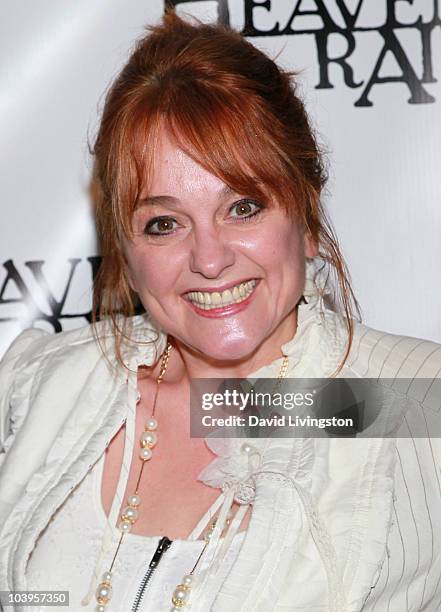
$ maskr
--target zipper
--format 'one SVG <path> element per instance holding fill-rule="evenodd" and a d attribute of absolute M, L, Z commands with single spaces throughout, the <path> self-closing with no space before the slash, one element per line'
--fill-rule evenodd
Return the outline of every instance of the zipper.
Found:
<path fill-rule="evenodd" d="M 151 560 L 138 588 L 135 599 L 132 605 L 131 612 L 139 612 L 140 606 L 141 603 L 148 585 L 163 555 L 168 549 L 172 543 L 172 541 L 166 537 L 162 537 L 160 540 Z"/>

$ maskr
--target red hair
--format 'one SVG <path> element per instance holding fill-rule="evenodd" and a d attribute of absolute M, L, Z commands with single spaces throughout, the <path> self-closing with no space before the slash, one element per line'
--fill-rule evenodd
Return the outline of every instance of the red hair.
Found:
<path fill-rule="evenodd" d="M 122 239 L 131 236 L 131 219 L 142 189 L 148 187 L 149 171 L 159 131 L 164 126 L 183 150 L 203 167 L 239 193 L 276 203 L 303 224 L 317 245 L 323 261 L 335 275 L 340 291 L 335 294 L 345 318 L 349 339 L 343 363 L 349 351 L 353 333 L 352 315 L 355 302 L 337 240 L 321 204 L 320 197 L 326 178 L 321 154 L 291 73 L 282 70 L 269 58 L 238 33 L 224 26 L 187 23 L 169 11 L 161 24 L 150 28 L 148 34 L 138 42 L 129 60 L 107 94 L 100 127 L 94 147 L 96 175 L 101 192 L 96 212 L 97 223 L 102 245 L 103 261 L 94 291 L 94 311 L 101 317 L 110 316 L 117 331 L 118 356 L 122 330 L 118 328 L 116 314 L 133 315 L 135 299 L 126 279 Z"/>

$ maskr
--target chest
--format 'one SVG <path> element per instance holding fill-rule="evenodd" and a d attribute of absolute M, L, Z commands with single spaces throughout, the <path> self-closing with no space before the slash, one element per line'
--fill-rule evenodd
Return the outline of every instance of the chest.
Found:
<path fill-rule="evenodd" d="M 143 463 L 139 456 L 141 446 L 139 441 L 144 430 L 144 426 L 151 413 L 151 406 L 148 401 L 139 403 L 136 410 L 134 435 L 132 440 L 124 425 L 112 439 L 106 451 L 101 487 L 102 505 L 107 516 L 109 515 L 120 477 L 128 471 L 128 478 L 124 493 L 121 509 L 125 507 L 128 497 L 137 491 L 142 500 L 138 510 L 138 518 L 131 529 L 131 533 L 146 536 L 166 535 L 171 539 L 187 539 L 200 519 L 208 512 L 207 523 L 210 518 L 208 511 L 221 493 L 220 489 L 211 488 L 198 480 L 198 475 L 215 457 L 202 438 L 190 438 L 188 411 L 185 402 L 186 395 L 183 391 L 179 396 L 185 400 L 176 405 L 176 391 L 172 395 L 166 391 L 163 395 L 161 405 L 157 406 L 156 417 L 159 425 L 156 431 L 157 442 L 152 451 L 152 458 Z M 126 443 L 130 447 L 124 464 L 124 451 Z M 246 528 L 250 517 L 246 517 L 241 529 Z M 141 468 L 143 473 L 139 479 Z"/>
<path fill-rule="evenodd" d="M 133 451 L 127 486 L 125 490 L 124 501 L 137 490 L 142 501 L 139 507 L 139 517 L 130 532 L 140 535 L 149 536 L 161 534 L 166 535 L 171 539 L 186 539 L 194 526 L 218 497 L 219 490 L 208 487 L 196 479 L 197 475 L 212 458 L 201 444 L 177 444 L 173 449 L 161 448 L 161 441 L 154 450 L 152 459 L 144 465 L 140 483 L 136 489 L 142 461 L 137 457 L 140 447 L 136 438 Z M 122 467 L 124 446 L 125 428 L 122 428 L 112 441 L 106 452 L 101 490 L 104 512 L 109 515 Z"/>

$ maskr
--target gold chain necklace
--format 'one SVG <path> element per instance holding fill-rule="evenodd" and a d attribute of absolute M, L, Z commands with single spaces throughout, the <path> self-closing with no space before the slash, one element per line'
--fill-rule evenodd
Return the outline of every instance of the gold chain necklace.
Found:
<path fill-rule="evenodd" d="M 139 457 L 141 465 L 134 492 L 127 499 L 127 504 L 120 513 L 120 520 L 118 525 L 121 535 L 108 571 L 104 573 L 96 591 L 96 612 L 106 612 L 106 607 L 112 596 L 112 571 L 125 534 L 129 533 L 132 527 L 138 519 L 139 513 L 138 509 L 142 501 L 139 492 L 139 488 L 143 472 L 144 466 L 153 456 L 153 449 L 157 443 L 157 431 L 158 423 L 155 417 L 157 399 L 160 386 L 167 371 L 172 345 L 168 342 L 161 361 L 159 374 L 156 380 L 156 385 L 151 417 L 147 420 L 140 438 L 140 444 Z M 180 584 L 175 588 L 172 598 L 173 610 L 179 610 L 187 605 L 192 587 L 194 583 L 194 574 L 198 565 L 202 558 L 216 524 L 216 519 L 210 523 L 204 539 L 205 544 L 191 571 L 183 577 Z M 285 355 L 277 377 L 277 386 L 286 375 L 289 363 L 289 358 Z M 137 405 L 140 400 L 139 393 L 137 399 Z"/>

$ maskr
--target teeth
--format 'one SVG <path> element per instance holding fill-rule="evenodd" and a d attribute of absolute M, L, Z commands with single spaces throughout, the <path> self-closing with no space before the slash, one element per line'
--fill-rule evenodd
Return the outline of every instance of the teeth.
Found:
<path fill-rule="evenodd" d="M 221 298 L 221 294 L 217 292 L 213 292 L 212 296 L 211 297 L 212 305 L 220 305 L 222 301 Z M 202 298 L 201 303 L 205 303 L 205 298 L 204 300 L 205 293 L 203 294 L 201 293 Z"/>
<path fill-rule="evenodd" d="M 226 305 L 232 302 L 233 300 L 232 296 L 232 292 L 230 290 L 226 290 L 221 294 L 223 306 L 224 305 Z"/>
<path fill-rule="evenodd" d="M 228 289 L 222 292 L 199 292 L 189 292 L 187 296 L 189 300 L 203 310 L 208 310 L 244 301 L 253 291 L 256 285 L 256 280 L 252 280 L 240 284 L 231 289 Z"/>

